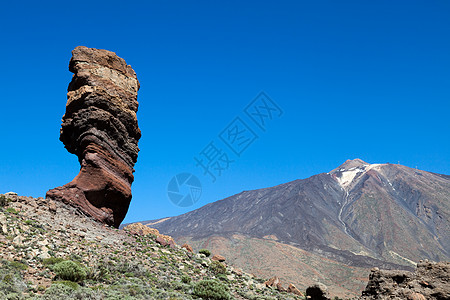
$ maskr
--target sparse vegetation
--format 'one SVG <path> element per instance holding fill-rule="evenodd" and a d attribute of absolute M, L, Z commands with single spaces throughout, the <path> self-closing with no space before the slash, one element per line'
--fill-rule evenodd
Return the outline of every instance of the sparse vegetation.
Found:
<path fill-rule="evenodd" d="M 0 207 L 3 207 L 7 205 L 8 204 L 8 200 L 4 195 L 0 195 Z"/>
<path fill-rule="evenodd" d="M 18 212 L 12 207 L 7 207 L 6 210 L 8 213 L 14 214 L 18 214 Z"/>
<path fill-rule="evenodd" d="M 216 274 L 226 274 L 227 270 L 225 265 L 218 261 L 212 261 L 209 267 L 215 275 Z"/>
<path fill-rule="evenodd" d="M 64 261 L 64 259 L 59 257 L 58 258 L 56 257 L 51 257 L 49 258 L 43 259 L 42 264 L 48 266 L 53 265 L 57 263 L 59 263 L 63 261 Z"/>
<path fill-rule="evenodd" d="M 218 300 L 227 300 L 231 299 L 231 295 L 229 293 L 228 287 L 222 283 L 218 281 L 214 280 L 203 280 L 195 284 L 193 294 L 197 296 L 205 299 Z"/>
<path fill-rule="evenodd" d="M 183 283 L 188 284 L 191 282 L 191 277 L 190 277 L 187 275 L 182 275 L 181 280 Z"/>
<path fill-rule="evenodd" d="M 212 254 L 211 253 L 208 249 L 202 249 L 198 251 L 200 252 L 198 253 L 203 254 L 207 257 L 208 257 Z"/>
<path fill-rule="evenodd" d="M 79 264 L 70 260 L 66 260 L 68 261 L 63 261 L 55 264 L 53 267 L 53 271 L 56 273 L 57 277 L 63 280 L 66 280 L 74 282 L 79 282 L 83 281 L 86 277 L 87 273 L 85 268 Z"/>

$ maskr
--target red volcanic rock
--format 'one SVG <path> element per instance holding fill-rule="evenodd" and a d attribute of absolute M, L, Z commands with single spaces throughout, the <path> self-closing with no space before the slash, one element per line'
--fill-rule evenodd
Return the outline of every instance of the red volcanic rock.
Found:
<path fill-rule="evenodd" d="M 298 295 L 302 297 L 304 297 L 303 293 L 292 284 L 289 284 L 288 289 L 287 287 L 287 292 L 290 293 L 292 293 Z"/>
<path fill-rule="evenodd" d="M 169 239 L 168 244 L 171 249 L 176 249 L 176 245 L 173 239 L 171 240 L 170 241 Z"/>
<path fill-rule="evenodd" d="M 78 208 L 98 221 L 113 226 L 118 227 L 126 215 L 131 199 L 131 185 L 134 179 L 133 172 L 139 150 L 138 144 L 141 134 L 138 124 L 136 114 L 138 108 L 137 95 L 139 84 L 135 73 L 131 67 L 114 53 L 109 51 L 90 48 L 79 46 L 72 51 L 72 58 L 69 65 L 69 69 L 74 75 L 68 87 L 68 99 L 60 133 L 60 138 L 69 152 L 77 155 L 81 166 L 79 174 L 68 184 L 48 191 L 46 198 L 60 201 Z"/>
<path fill-rule="evenodd" d="M 186 243 L 181 246 L 181 247 L 187 250 L 188 252 L 193 253 L 193 248 L 188 244 Z"/>
<path fill-rule="evenodd" d="M 215 255 L 210 259 L 213 260 L 221 262 L 224 262 L 226 260 L 225 257 L 215 254 L 217 255 Z"/>
<path fill-rule="evenodd" d="M 267 287 L 278 287 L 276 286 L 280 283 L 280 279 L 276 276 L 275 276 L 271 278 L 264 283 L 266 286 Z"/>
<path fill-rule="evenodd" d="M 281 282 L 276 285 L 277 290 L 281 292 L 285 292 L 286 291 L 283 287 L 281 283 Z"/>
<path fill-rule="evenodd" d="M 417 264 L 417 268 L 415 272 L 411 272 L 399 270 L 380 270 L 377 268 L 372 269 L 369 277 L 369 281 L 362 295 L 359 299 L 364 300 L 387 299 L 430 300 L 450 299 L 450 262 L 436 262 L 422 261 Z"/>
<path fill-rule="evenodd" d="M 162 246 L 166 246 L 170 244 L 162 237 L 161 236 L 157 236 L 156 241 L 158 243 Z"/>

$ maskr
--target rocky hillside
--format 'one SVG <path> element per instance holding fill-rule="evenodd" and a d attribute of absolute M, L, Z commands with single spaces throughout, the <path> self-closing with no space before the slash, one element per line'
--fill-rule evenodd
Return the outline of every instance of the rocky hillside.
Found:
<path fill-rule="evenodd" d="M 239 243 L 235 236 L 244 236 L 246 240 L 259 239 L 258 244 L 276 244 L 280 248 L 268 253 L 261 253 L 255 248 L 247 251 L 261 256 L 251 258 L 250 254 L 242 259 L 242 264 L 251 265 L 250 270 L 268 276 L 275 266 L 267 266 L 267 270 L 260 270 L 258 261 L 272 261 L 276 263 L 278 257 L 284 257 L 285 249 L 292 247 L 306 251 L 298 259 L 318 257 L 335 265 L 347 265 L 350 273 L 356 275 L 358 268 L 369 269 L 374 266 L 389 269 L 403 268 L 411 271 L 420 259 L 439 261 L 450 259 L 450 180 L 448 176 L 414 169 L 395 164 L 370 164 L 358 159 L 348 161 L 328 173 L 319 174 L 303 180 L 298 180 L 274 187 L 244 192 L 210 204 L 181 216 L 145 222 L 180 241 L 189 241 L 201 247 L 213 239 L 225 241 L 216 249 L 228 254 L 236 251 L 232 248 Z M 331 281 L 332 288 L 344 292 L 341 287 L 349 284 L 329 275 L 332 270 L 324 268 L 314 275 L 318 281 Z M 286 264 L 287 273 L 303 276 L 308 274 L 289 267 L 296 264 Z M 367 281 L 363 278 L 358 286 L 362 289 Z"/>
<path fill-rule="evenodd" d="M 218 257 L 211 259 L 202 254 L 190 252 L 188 245 L 183 248 L 174 244 L 170 237 L 161 235 L 156 231 L 145 232 L 138 230 L 125 231 L 97 223 L 77 209 L 57 201 L 50 201 L 39 198 L 22 197 L 12 194 L 0 195 L 0 299 L 130 299 L 303 299 L 293 293 L 281 292 L 276 288 L 266 287 L 264 279 L 257 278 L 223 262 L 223 258 Z"/>

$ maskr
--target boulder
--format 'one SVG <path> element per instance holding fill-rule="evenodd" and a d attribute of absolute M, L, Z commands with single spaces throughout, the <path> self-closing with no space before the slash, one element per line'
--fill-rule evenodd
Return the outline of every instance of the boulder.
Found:
<path fill-rule="evenodd" d="M 175 250 L 176 246 L 174 239 L 170 236 L 162 234 L 160 234 L 158 230 L 153 228 L 151 228 L 141 223 L 133 223 L 124 227 L 124 230 L 127 231 L 132 234 L 137 235 L 149 235 L 151 234 L 157 236 L 156 241 L 160 244 L 164 246 L 168 245 Z"/>
<path fill-rule="evenodd" d="M 224 257 L 221 255 L 215 254 L 217 255 L 215 255 L 210 259 L 213 260 L 221 262 L 224 262 L 226 260 L 225 257 Z"/>
<path fill-rule="evenodd" d="M 193 249 L 189 244 L 185 243 L 184 243 L 181 247 L 187 250 L 188 252 L 193 253 Z"/>
<path fill-rule="evenodd" d="M 326 286 L 320 283 L 318 283 L 311 286 L 306 289 L 306 297 L 307 299 L 316 300 L 331 300 L 328 290 Z"/>
<path fill-rule="evenodd" d="M 73 206 L 100 222 L 111 226 L 118 227 L 127 213 L 132 196 L 131 191 L 131 185 L 134 179 L 133 174 L 139 150 L 138 143 L 141 136 L 141 132 L 138 126 L 136 113 L 138 109 L 137 94 L 139 86 L 135 71 L 113 52 L 79 46 L 72 51 L 72 57 L 69 64 L 69 69 L 74 75 L 68 87 L 66 111 L 63 117 L 60 133 L 60 138 L 69 152 L 77 155 L 81 166 L 79 174 L 68 184 L 48 191 L 45 198 L 61 201 Z"/>
<path fill-rule="evenodd" d="M 276 286 L 277 290 L 281 292 L 286 292 L 286 288 L 285 290 L 281 283 L 280 281 Z"/>
<path fill-rule="evenodd" d="M 287 287 L 287 292 L 290 293 L 292 293 L 299 296 L 304 297 L 303 293 L 292 284 L 289 284 L 288 289 Z"/>
<path fill-rule="evenodd" d="M 162 246 L 166 246 L 170 244 L 165 240 L 165 239 L 160 236 L 157 236 L 156 241 L 158 243 Z"/>
<path fill-rule="evenodd" d="M 265 282 L 263 283 L 267 286 L 265 287 L 271 287 L 276 288 L 279 283 L 280 283 L 280 279 L 276 276 L 275 276 L 271 278 Z"/>
<path fill-rule="evenodd" d="M 361 300 L 384 299 L 435 300 L 446 299 L 450 299 L 450 262 L 432 262 L 424 261 L 417 264 L 417 268 L 415 272 L 411 272 L 399 270 L 380 270 L 377 268 L 372 269 L 369 277 L 369 281 L 365 289 L 362 293 Z"/>

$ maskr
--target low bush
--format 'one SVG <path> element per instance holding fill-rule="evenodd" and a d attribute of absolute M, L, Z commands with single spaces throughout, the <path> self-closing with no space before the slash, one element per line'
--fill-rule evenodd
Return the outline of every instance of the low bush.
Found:
<path fill-rule="evenodd" d="M 8 204 L 8 200 L 4 195 L 0 195 L 0 207 L 3 207 L 7 205 Z"/>
<path fill-rule="evenodd" d="M 79 282 L 84 280 L 86 278 L 87 274 L 86 269 L 81 265 L 77 263 L 70 260 L 66 260 L 68 261 L 63 261 L 55 264 L 52 269 L 56 273 L 57 277 L 63 280 L 67 280 L 75 282 Z"/>
<path fill-rule="evenodd" d="M 17 212 L 13 207 L 8 207 L 7 209 L 6 207 L 6 212 L 13 214 L 18 214 L 18 210 Z"/>
<path fill-rule="evenodd" d="M 209 250 L 205 249 L 202 249 L 198 251 L 200 252 L 198 253 L 203 254 L 207 257 L 208 257 L 212 254 L 211 253 Z"/>
<path fill-rule="evenodd" d="M 10 261 L 9 264 L 11 267 L 15 269 L 24 271 L 28 269 L 28 266 L 27 265 L 22 263 L 18 261 Z"/>
<path fill-rule="evenodd" d="M 209 267 L 212 272 L 217 275 L 220 274 L 226 274 L 227 270 L 225 265 L 218 261 L 212 261 Z"/>
<path fill-rule="evenodd" d="M 60 281 L 56 281 L 52 284 L 62 284 L 69 287 L 74 290 L 77 290 L 79 287 L 78 283 L 71 281 L 66 280 L 62 280 Z"/>
<path fill-rule="evenodd" d="M 196 283 L 193 290 L 193 294 L 196 296 L 201 297 L 205 299 L 218 300 L 227 300 L 232 299 L 228 291 L 228 287 L 222 283 L 218 281 L 214 280 L 203 280 Z"/>
<path fill-rule="evenodd" d="M 189 284 L 191 281 L 191 277 L 187 275 L 182 275 L 181 279 L 181 283 L 182 282 L 186 284 Z"/>
<path fill-rule="evenodd" d="M 49 258 L 43 259 L 42 261 L 43 265 L 47 266 L 51 266 L 57 263 L 59 263 L 65 260 L 63 258 L 51 257 Z"/>

